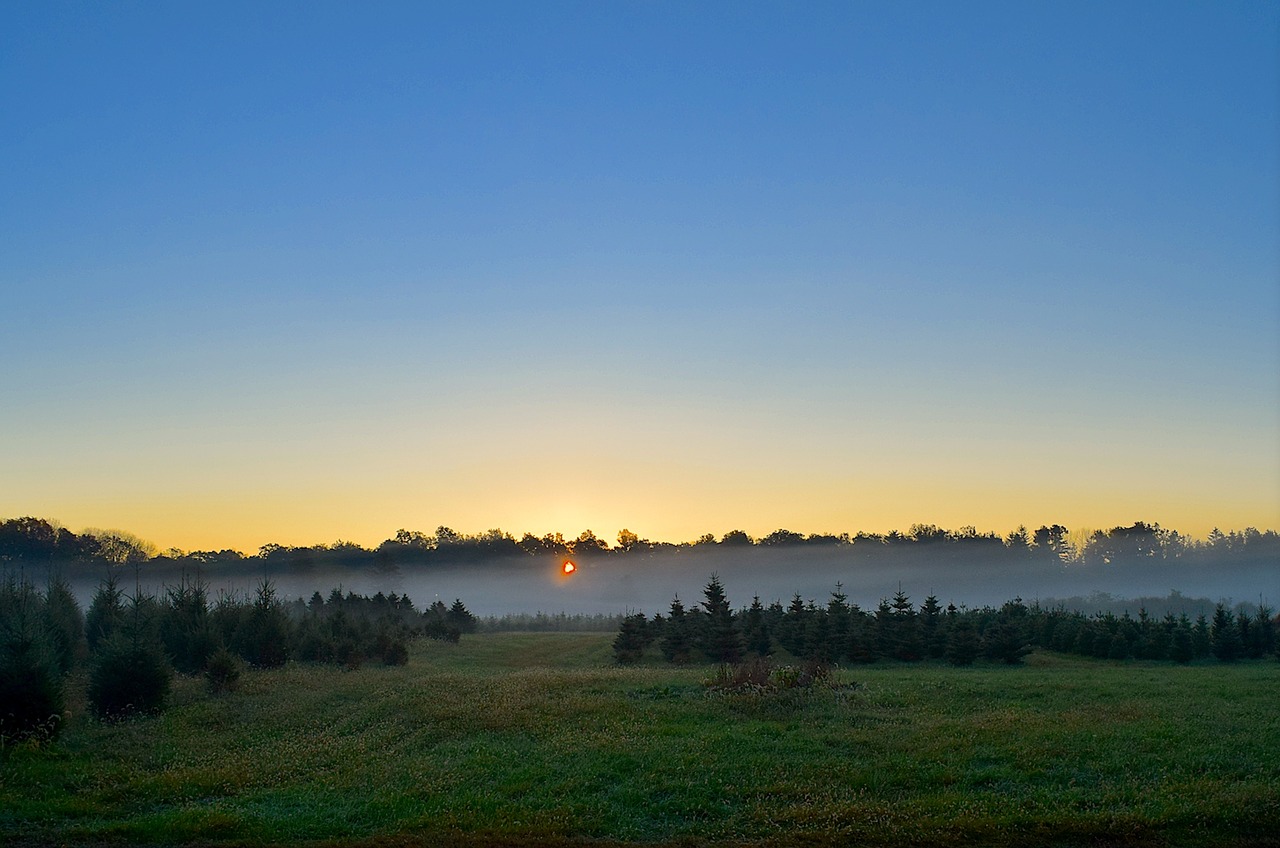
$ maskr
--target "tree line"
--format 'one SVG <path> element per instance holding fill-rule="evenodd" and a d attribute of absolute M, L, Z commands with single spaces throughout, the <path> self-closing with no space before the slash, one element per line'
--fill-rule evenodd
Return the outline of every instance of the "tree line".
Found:
<path fill-rule="evenodd" d="M 408 641 L 421 637 L 454 642 L 476 629 L 478 621 L 459 598 L 449 607 L 439 600 L 420 612 L 407 595 L 360 595 L 335 588 L 326 598 L 316 591 L 308 602 L 280 600 L 271 581 L 262 579 L 252 596 L 223 594 L 211 602 L 205 583 L 184 578 L 158 598 L 136 589 L 127 595 L 113 574 L 98 587 L 87 611 L 82 611 L 65 578 L 54 576 L 43 591 L 10 573 L 0 584 L 0 746 L 27 739 L 46 740 L 56 736 L 62 721 L 66 689 L 79 666 L 87 671 L 86 695 L 92 713 L 104 720 L 157 712 L 164 708 L 175 674 L 203 675 L 212 694 L 234 689 L 243 666 L 274 669 L 289 661 L 334 664 L 353 669 L 368 661 L 400 666 L 408 663 Z"/>
<path fill-rule="evenodd" d="M 795 658 L 825 664 L 936 660 L 962 667 L 981 659 L 1016 665 L 1034 648 L 1114 660 L 1139 659 L 1186 663 L 1211 657 L 1225 662 L 1279 655 L 1280 618 L 1264 603 L 1252 614 L 1218 604 L 1211 617 L 1167 614 L 1157 619 L 1140 608 L 1136 617 L 1108 612 L 1089 615 L 1060 607 L 1048 608 L 1014 599 L 997 608 L 961 609 L 952 604 L 944 608 L 932 594 L 917 608 L 902 590 L 870 610 L 861 609 L 837 586 L 823 606 L 795 595 L 787 607 L 776 601 L 765 607 L 757 595 L 747 608 L 732 610 L 719 577 L 712 575 L 700 604 L 687 608 L 677 596 L 665 615 L 636 613 L 623 618 L 612 646 L 616 661 L 629 665 L 652 655 L 680 665 L 697 661 L 733 664 L 783 651 Z"/>
<path fill-rule="evenodd" d="M 1062 524 L 1043 525 L 1033 531 L 1021 526 L 1003 536 L 968 526 L 951 531 L 931 524 L 914 524 L 905 532 L 841 534 L 804 534 L 781 528 L 757 539 L 740 530 L 678 543 L 648 540 L 625 528 L 618 533 L 614 546 L 587 529 L 572 539 L 557 533 L 516 537 L 497 528 L 471 536 L 441 525 L 432 533 L 402 529 L 372 549 L 347 541 L 305 546 L 266 544 L 251 556 L 231 549 L 205 551 L 159 550 L 153 545 L 123 531 L 86 530 L 79 535 L 42 518 L 26 517 L 0 521 L 0 563 L 128 564 L 149 563 L 155 566 L 240 568 L 264 573 L 305 570 L 322 566 L 385 568 L 443 563 L 537 560 L 548 556 L 586 558 L 632 558 L 726 550 L 817 548 L 842 552 L 854 560 L 878 560 L 923 553 L 936 560 L 981 561 L 1048 567 L 1063 565 L 1095 566 L 1164 563 L 1280 562 L 1280 534 L 1273 530 L 1212 531 L 1203 541 L 1146 521 L 1075 535 Z"/>

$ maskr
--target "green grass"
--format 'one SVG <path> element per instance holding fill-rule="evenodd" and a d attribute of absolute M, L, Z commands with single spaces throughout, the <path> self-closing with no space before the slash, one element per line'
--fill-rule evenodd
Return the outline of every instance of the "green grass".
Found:
<path fill-rule="evenodd" d="M 876 665 L 840 671 L 838 680 L 860 685 L 790 697 L 708 696 L 701 685 L 710 668 L 611 667 L 610 635 L 545 633 L 476 635 L 455 646 L 426 641 L 413 646 L 408 667 L 350 671 L 302 666 L 245 674 L 238 693 L 211 698 L 198 680 L 179 680 L 171 707 L 162 716 L 109 725 L 93 721 L 73 696 L 73 716 L 55 746 L 9 749 L 0 760 L 0 843 L 203 843 L 362 842 L 381 844 L 704 843 L 1273 845 L 1280 830 L 1280 663 L 1180 667 L 1032 655 L 1027 668 Z"/>

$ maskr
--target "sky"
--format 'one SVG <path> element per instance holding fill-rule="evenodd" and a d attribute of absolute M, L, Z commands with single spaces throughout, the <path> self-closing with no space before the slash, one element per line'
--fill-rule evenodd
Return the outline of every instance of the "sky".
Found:
<path fill-rule="evenodd" d="M 671 542 L 730 531 L 883 532 L 920 522 L 1006 532 L 1020 524 L 1104 528 L 1144 519 L 1202 537 L 1212 528 L 1280 528 L 1280 5 L 1263 2 L 620 3 L 7 3 L 0 12 L 0 519 L 34 514 L 72 528 L 122 528 L 167 549 L 242 549 L 346 540 L 374 546 L 400 528 L 614 535 L 621 528 Z"/>

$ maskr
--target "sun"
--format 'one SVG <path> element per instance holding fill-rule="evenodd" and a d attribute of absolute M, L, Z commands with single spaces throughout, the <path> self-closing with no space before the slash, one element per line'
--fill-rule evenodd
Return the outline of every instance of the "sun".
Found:
<path fill-rule="evenodd" d="M 571 560 L 565 560 L 562 566 L 562 570 L 563 574 L 568 575 L 573 573 L 577 570 L 577 566 Z"/>

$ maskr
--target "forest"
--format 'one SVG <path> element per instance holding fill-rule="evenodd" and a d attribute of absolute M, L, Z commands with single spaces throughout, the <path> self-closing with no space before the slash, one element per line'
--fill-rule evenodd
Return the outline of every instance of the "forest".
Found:
<path fill-rule="evenodd" d="M 204 551 L 161 550 L 126 531 L 89 529 L 77 534 L 46 518 L 20 517 L 0 521 L 0 563 L 58 563 L 71 567 L 145 562 L 158 569 L 174 566 L 197 566 L 265 572 L 312 569 L 328 565 L 367 568 L 413 567 L 437 564 L 534 562 L 548 556 L 609 560 L 632 560 L 671 555 L 695 556 L 712 552 L 827 550 L 854 561 L 893 561 L 915 555 L 927 555 L 931 560 L 957 563 L 980 561 L 1017 567 L 1141 565 L 1232 566 L 1280 563 L 1280 535 L 1273 529 L 1214 530 L 1202 540 L 1144 521 L 1103 530 L 1074 532 L 1059 524 L 1041 526 L 1033 531 L 1021 526 L 1003 536 L 969 526 L 950 531 L 931 524 L 914 524 L 905 532 L 874 533 L 804 534 L 781 528 L 757 539 L 737 529 L 716 537 L 710 533 L 688 542 L 651 541 L 623 528 L 612 545 L 588 529 L 569 539 L 560 533 L 514 536 L 499 529 L 471 535 L 442 526 L 430 533 L 402 529 L 372 549 L 344 540 L 307 546 L 266 544 L 250 555 L 231 549 Z"/>

